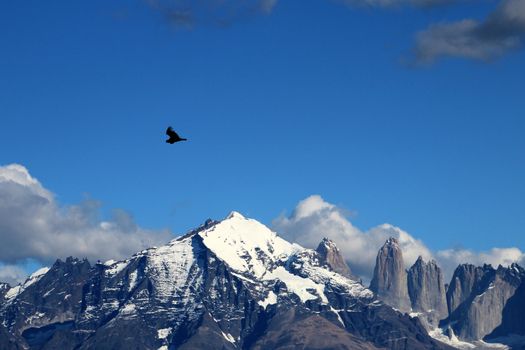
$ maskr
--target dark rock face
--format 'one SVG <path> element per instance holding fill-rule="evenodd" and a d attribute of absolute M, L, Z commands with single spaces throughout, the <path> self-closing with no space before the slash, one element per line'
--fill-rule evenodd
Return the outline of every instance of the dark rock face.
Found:
<path fill-rule="evenodd" d="M 450 292 L 455 298 L 450 299 L 455 302 L 463 300 L 460 304 L 455 307 L 447 319 L 441 322 L 442 326 L 449 325 L 461 340 L 479 340 L 493 332 L 503 321 L 502 315 L 507 303 L 521 284 L 525 274 L 525 270 L 516 265 L 506 268 L 499 266 L 497 270 L 488 265 L 476 269 L 470 265 L 460 265 L 453 276 L 463 276 L 464 280 L 460 278 L 452 280 L 451 288 L 455 288 Z M 467 296 L 467 290 L 471 291 Z"/>
<path fill-rule="evenodd" d="M 397 239 L 390 237 L 379 251 L 376 260 L 373 278 L 370 285 L 370 289 L 382 300 L 387 304 L 404 312 L 410 311 L 411 306 L 408 294 L 407 283 L 407 275 L 404 266 L 402 252 L 399 246 Z"/>
<path fill-rule="evenodd" d="M 446 293 L 449 314 L 453 313 L 472 293 L 475 285 L 477 285 L 487 271 L 486 269 L 469 264 L 458 265 L 455 271 Z"/>
<path fill-rule="evenodd" d="M 319 255 L 319 257 L 321 264 L 326 265 L 332 270 L 348 278 L 358 281 L 360 279 L 353 275 L 350 268 L 349 268 L 336 245 L 333 241 L 327 238 L 323 238 L 323 240 L 319 244 L 316 250 Z"/>
<path fill-rule="evenodd" d="M 43 275 L 28 281 L 14 299 L 2 308 L 2 319 L 10 330 L 16 330 L 13 335 L 20 336 L 26 329 L 43 327 L 52 324 L 59 324 L 72 320 L 81 309 L 82 288 L 90 272 L 91 267 L 88 261 L 69 258 L 64 262 L 59 260 Z"/>
<path fill-rule="evenodd" d="M 450 348 L 429 337 L 419 321 L 402 314 L 376 300 L 371 292 L 358 283 L 323 267 L 316 251 L 304 249 L 299 251 L 286 241 L 271 235 L 271 231 L 236 214 L 220 223 L 212 222 L 162 247 L 145 250 L 124 261 L 91 265 L 86 260 L 68 259 L 64 262 L 59 260 L 48 270 L 41 271 L 16 289 L 9 289 L 0 308 L 0 336 L 1 349 L 61 349 L 265 349 L 270 347 L 316 349 L 446 349 Z M 217 249 L 227 245 L 227 250 Z"/>
<path fill-rule="evenodd" d="M 296 344 L 293 348 L 300 349 L 327 349 L 342 350 L 346 349 L 367 350 L 373 350 L 378 349 L 373 343 L 365 341 L 349 333 L 320 316 L 311 314 L 294 309 L 281 312 L 273 318 L 269 325 L 265 335 L 260 338 L 253 346 L 253 350 L 280 349 L 287 346 L 291 349 L 290 344 Z M 324 334 L 321 338 L 318 329 L 322 329 Z"/>
<path fill-rule="evenodd" d="M 438 325 L 439 321 L 447 317 L 448 313 L 443 273 L 435 261 L 433 260 L 427 263 L 423 261 L 421 256 L 408 271 L 407 275 L 408 287 L 408 291 L 411 302 L 413 312 L 422 313 L 429 324 L 434 327 Z"/>
<path fill-rule="evenodd" d="M 502 316 L 502 322 L 493 332 L 486 337 L 486 339 L 492 339 L 501 337 L 505 337 L 511 334 L 520 335 L 525 335 L 525 283 L 522 282 L 515 292 L 513 296 L 509 298 L 503 309 Z M 522 268 L 517 265 L 513 265 L 510 267 L 517 272 Z"/>
<path fill-rule="evenodd" d="M 3 350 L 16 350 L 23 349 L 23 348 L 15 338 L 12 334 L 10 334 L 6 328 L 2 325 L 0 325 L 0 348 Z"/>

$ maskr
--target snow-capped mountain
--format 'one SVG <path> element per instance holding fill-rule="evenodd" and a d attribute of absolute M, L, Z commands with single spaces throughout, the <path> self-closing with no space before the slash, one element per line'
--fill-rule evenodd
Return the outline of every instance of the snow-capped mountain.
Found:
<path fill-rule="evenodd" d="M 262 224 L 234 212 L 220 222 L 209 220 L 199 228 L 162 246 L 141 251 L 124 261 L 111 261 L 91 265 L 88 261 L 69 258 L 65 261 L 58 260 L 51 268 L 37 271 L 24 284 L 14 287 L 0 285 L 0 343 L 3 349 L 274 349 L 282 348 L 311 349 L 448 349 L 446 345 L 431 338 L 418 319 L 399 312 L 377 300 L 371 291 L 350 277 L 350 270 L 343 267 L 334 242 L 325 242 L 322 253 L 287 242 Z"/>

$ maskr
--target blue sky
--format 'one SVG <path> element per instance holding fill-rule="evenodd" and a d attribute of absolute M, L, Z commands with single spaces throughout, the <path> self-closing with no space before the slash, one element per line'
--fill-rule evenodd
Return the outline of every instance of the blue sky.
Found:
<path fill-rule="evenodd" d="M 50 1 L 0 2 L 0 165 L 20 163 L 65 205 L 73 205 L 89 197 L 101 201 L 106 216 L 114 207 L 129 211 L 140 226 L 180 233 L 197 225 L 208 217 L 221 218 L 234 209 L 268 224 L 283 212 L 290 213 L 299 201 L 315 193 L 343 208 L 353 211 L 352 222 L 364 229 L 386 222 L 396 224 L 436 250 L 460 246 L 480 250 L 511 246 L 525 249 L 523 202 L 525 195 L 525 129 L 523 87 L 525 56 L 519 45 L 496 56 L 478 58 L 459 53 L 438 55 L 432 62 L 416 62 L 412 52 L 418 34 L 433 25 L 471 18 L 482 22 L 501 5 L 498 1 L 462 2 L 432 7 L 402 6 L 346 6 L 334 1 L 278 1 L 270 12 L 242 14 L 226 26 L 214 23 L 214 13 L 187 28 L 173 25 L 147 1 L 74 1 Z M 171 146 L 164 143 L 164 130 L 169 124 L 191 141 Z"/>

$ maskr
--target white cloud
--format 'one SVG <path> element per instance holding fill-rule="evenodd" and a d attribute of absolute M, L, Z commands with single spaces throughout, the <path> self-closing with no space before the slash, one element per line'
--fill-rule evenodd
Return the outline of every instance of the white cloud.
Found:
<path fill-rule="evenodd" d="M 423 243 L 397 227 L 387 224 L 381 225 L 364 232 L 354 226 L 343 214 L 343 210 L 332 204 L 325 201 L 319 195 L 313 195 L 299 202 L 292 214 L 288 217 L 281 216 L 273 221 L 273 228 L 285 238 L 310 248 L 315 248 L 324 236 L 335 241 L 345 258 L 349 263 L 353 271 L 361 276 L 366 280 L 372 276 L 376 256 L 379 249 L 390 236 L 397 237 L 405 257 L 405 263 L 407 267 L 414 263 L 419 254 L 428 259 L 432 256 L 430 252 Z"/>
<path fill-rule="evenodd" d="M 477 252 L 466 249 L 450 249 L 438 251 L 436 254 L 437 260 L 446 272 L 448 277 L 452 276 L 453 271 L 458 265 L 467 263 L 479 266 L 485 264 L 491 264 L 494 268 L 499 265 L 506 266 L 516 262 L 521 264 L 524 260 L 524 253 L 518 248 L 513 247 L 511 248 L 493 248 L 486 252 Z"/>
<path fill-rule="evenodd" d="M 5 182 L 18 184 L 24 186 L 31 192 L 37 195 L 50 201 L 52 200 L 52 194 L 41 185 L 39 181 L 31 176 L 28 171 L 24 166 L 17 164 L 11 164 L 6 166 L 0 167 L 0 183 Z"/>
<path fill-rule="evenodd" d="M 13 286 L 25 281 L 27 274 L 26 270 L 22 267 L 17 265 L 0 265 L 0 282 L 6 282 Z"/>
<path fill-rule="evenodd" d="M 102 220 L 99 212 L 101 203 L 91 200 L 87 200 L 77 205 L 65 206 L 58 204 L 53 194 L 45 188 L 21 165 L 14 164 L 0 167 L 0 262 L 14 264 L 30 258 L 44 264 L 49 264 L 57 258 L 64 258 L 68 256 L 86 257 L 91 260 L 102 259 L 118 259 L 126 257 L 142 249 L 167 242 L 173 236 L 167 231 L 152 231 L 139 227 L 128 213 L 116 209 L 109 220 Z"/>
<path fill-rule="evenodd" d="M 500 264 L 505 265 L 525 260 L 524 255 L 519 248 L 494 248 L 487 252 L 476 252 L 464 249 L 453 249 L 438 251 L 434 253 L 420 240 L 399 228 L 389 224 L 382 224 L 367 231 L 363 231 L 356 227 L 346 218 L 342 209 L 326 201 L 320 195 L 312 195 L 298 203 L 291 215 L 287 217 L 283 215 L 273 220 L 273 228 L 286 239 L 310 248 L 316 248 L 323 237 L 327 237 L 334 240 L 353 271 L 365 280 L 370 280 L 374 270 L 376 254 L 379 249 L 389 237 L 397 237 L 403 252 L 405 267 L 410 267 L 421 254 L 426 261 L 434 257 L 443 269 L 447 280 L 451 277 L 454 269 L 461 263 L 469 263 L 477 265 L 489 263 L 496 267 Z"/>

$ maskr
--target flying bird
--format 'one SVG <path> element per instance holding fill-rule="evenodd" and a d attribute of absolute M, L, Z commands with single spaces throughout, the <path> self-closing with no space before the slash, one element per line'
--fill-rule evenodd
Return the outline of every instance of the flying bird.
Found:
<path fill-rule="evenodd" d="M 183 141 L 187 141 L 187 139 L 186 138 L 182 138 L 175 132 L 171 126 L 167 128 L 166 133 L 169 137 L 166 141 L 166 143 L 168 143 L 172 144 L 176 142 Z"/>

